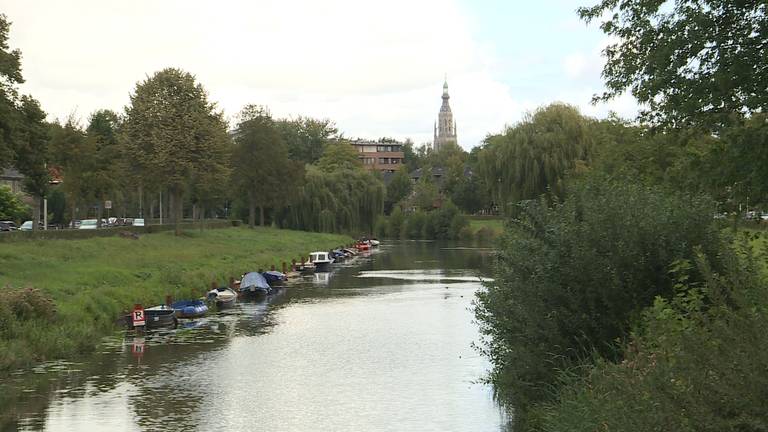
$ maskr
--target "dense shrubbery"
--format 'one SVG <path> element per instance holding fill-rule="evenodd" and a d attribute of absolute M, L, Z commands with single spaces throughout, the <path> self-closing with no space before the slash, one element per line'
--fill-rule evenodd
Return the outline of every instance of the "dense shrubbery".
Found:
<path fill-rule="evenodd" d="M 549 208 L 542 202 L 528 202 L 520 204 L 520 214 L 501 240 L 495 278 L 478 297 L 476 312 L 485 340 L 484 352 L 492 360 L 494 367 L 491 377 L 502 399 L 516 408 L 518 420 L 524 421 L 526 409 L 533 404 L 548 401 L 559 370 L 580 364 L 590 351 L 610 361 L 619 361 L 622 355 L 619 342 L 628 336 L 631 323 L 658 297 L 672 298 L 676 279 L 669 273 L 670 265 L 679 260 L 693 260 L 696 247 L 707 257 L 714 257 L 711 265 L 718 271 L 720 265 L 716 258 L 723 247 L 718 231 L 712 225 L 709 200 L 596 178 L 575 187 L 564 202 Z M 691 270 L 688 283 L 696 283 L 705 280 L 701 273 Z"/>
<path fill-rule="evenodd" d="M 751 256 L 741 262 L 731 253 L 723 273 L 714 273 L 705 258 L 700 256 L 695 267 L 697 273 L 705 276 L 703 284 L 691 282 L 692 267 L 687 260 L 674 264 L 675 292 L 669 299 L 659 298 L 646 311 L 627 347 L 624 360 L 618 363 L 600 360 L 583 374 L 562 374 L 562 387 L 555 402 L 537 409 L 533 415 L 543 431 L 595 431 L 600 424 L 605 430 L 622 431 L 681 430 L 702 431 L 768 431 L 768 414 L 764 408 L 768 396 L 768 352 L 764 349 L 768 342 L 768 288 Z"/>
<path fill-rule="evenodd" d="M 418 211 L 407 213 L 402 212 L 399 207 L 395 208 L 389 217 L 377 220 L 375 232 L 379 237 L 413 239 L 444 240 L 466 238 L 469 221 L 465 215 L 461 214 L 458 208 L 448 200 L 442 207 L 428 212 Z M 471 239 L 471 230 L 469 236 Z"/>

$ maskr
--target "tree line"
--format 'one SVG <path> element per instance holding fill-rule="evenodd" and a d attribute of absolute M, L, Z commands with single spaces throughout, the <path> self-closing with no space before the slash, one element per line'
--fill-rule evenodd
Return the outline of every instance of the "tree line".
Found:
<path fill-rule="evenodd" d="M 8 48 L 9 20 L 0 14 L 0 111 L 0 168 L 15 167 L 24 177 L 23 190 L 34 199 L 32 220 L 40 220 L 40 200 L 48 199 L 53 214 L 52 223 L 62 224 L 92 215 L 101 224 L 107 200 L 115 204 L 111 215 L 153 218 L 163 215 L 178 227 L 184 217 L 202 221 L 207 217 L 240 217 L 253 226 L 257 223 L 323 231 L 371 232 L 375 218 L 383 211 L 384 187 L 381 179 L 363 169 L 354 151 L 330 120 L 301 117 L 274 119 L 266 107 L 247 105 L 237 116 L 235 126 L 231 131 L 221 111 L 209 99 L 205 89 L 189 72 L 172 68 L 162 70 L 137 83 L 130 95 L 130 102 L 121 113 L 105 109 L 91 113 L 84 128 L 74 116 L 62 121 L 46 122 L 46 116 L 39 103 L 30 96 L 18 96 L 17 87 L 22 82 L 20 52 Z M 0 213 L 4 218 L 17 219 L 25 212 L 19 200 L 3 189 Z M 51 187 L 52 174 L 64 178 L 60 186 Z"/>
<path fill-rule="evenodd" d="M 603 73 L 608 91 L 594 98 L 603 101 L 630 91 L 644 107 L 637 119 L 625 120 L 612 116 L 598 120 L 581 115 L 575 107 L 557 103 L 541 108 L 498 135 L 489 136 L 479 153 L 479 172 L 507 220 L 506 232 L 499 241 L 493 279 L 476 297 L 475 313 L 483 339 L 479 349 L 493 364 L 488 377 L 500 402 L 510 410 L 517 430 L 557 431 L 722 430 L 763 430 L 768 424 L 764 404 L 768 394 L 768 359 L 763 348 L 768 342 L 768 290 L 764 231 L 744 227 L 744 217 L 768 205 L 766 166 L 768 62 L 768 31 L 765 1 L 604 1 L 578 10 L 586 22 L 596 21 L 613 42 L 604 51 L 606 62 Z"/>

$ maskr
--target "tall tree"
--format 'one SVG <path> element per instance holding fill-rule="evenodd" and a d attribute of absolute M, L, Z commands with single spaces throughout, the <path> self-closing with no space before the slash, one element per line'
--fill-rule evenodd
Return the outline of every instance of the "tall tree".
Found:
<path fill-rule="evenodd" d="M 412 190 L 413 186 L 408 173 L 407 169 L 403 168 L 395 172 L 390 181 L 386 186 L 385 212 L 390 213 L 395 205 L 395 204 L 408 197 Z"/>
<path fill-rule="evenodd" d="M 208 158 L 219 153 L 212 150 L 221 142 L 217 139 L 226 126 L 220 113 L 216 112 L 214 104 L 209 102 L 206 91 L 191 74 L 178 69 L 169 68 L 158 72 L 144 81 L 138 83 L 131 97 L 131 104 L 126 109 L 125 135 L 127 153 L 145 179 L 154 179 L 155 186 L 169 191 L 173 206 L 171 213 L 178 235 L 183 211 L 183 196 L 189 189 L 194 176 L 206 168 Z"/>
<path fill-rule="evenodd" d="M 578 13 L 587 22 L 608 17 L 600 23 L 600 28 L 615 41 L 607 46 L 603 52 L 607 60 L 603 70 L 603 76 L 608 90 L 594 100 L 609 100 L 629 90 L 648 109 L 642 113 L 645 118 L 654 122 L 675 126 L 694 125 L 710 128 L 727 124 L 734 115 L 748 115 L 755 112 L 765 112 L 768 102 L 768 20 L 765 0 L 678 0 L 674 1 L 654 0 L 601 0 L 596 6 L 579 8 Z"/>
<path fill-rule="evenodd" d="M 509 211 L 509 205 L 521 200 L 534 198 L 548 191 L 559 197 L 563 192 L 565 174 L 588 159 L 593 140 L 589 128 L 590 120 L 582 116 L 576 108 L 568 105 L 557 103 L 540 109 L 529 115 L 519 124 L 509 129 L 503 134 L 488 137 L 483 151 L 479 156 L 478 170 L 490 188 L 494 199 L 502 208 L 503 213 Z"/>
<path fill-rule="evenodd" d="M 317 161 L 316 166 L 321 170 L 325 172 L 331 172 L 341 170 L 354 170 L 362 167 L 359 157 L 353 146 L 349 144 L 346 140 L 340 140 L 327 146 L 321 158 Z"/>
<path fill-rule="evenodd" d="M 248 104 L 240 113 L 240 122 L 236 130 L 235 145 L 232 157 L 232 182 L 239 193 L 247 197 L 249 208 L 249 226 L 255 227 L 255 208 L 259 207 L 259 224 L 263 226 L 265 222 L 265 208 L 285 206 L 288 202 L 287 198 L 294 194 L 300 180 L 303 176 L 303 167 L 298 163 L 289 160 L 287 147 L 270 114 L 266 108 Z"/>
<path fill-rule="evenodd" d="M 50 137 L 50 156 L 52 164 L 60 168 L 65 179 L 61 186 L 62 190 L 67 197 L 68 204 L 71 211 L 71 217 L 73 221 L 77 219 L 79 205 L 90 202 L 84 178 L 91 166 L 90 155 L 86 147 L 86 133 L 77 123 L 76 119 L 70 117 L 65 124 L 53 123 L 49 125 Z"/>
<path fill-rule="evenodd" d="M 338 130 L 333 122 L 328 119 L 317 119 L 300 116 L 296 118 L 276 120 L 276 125 L 288 149 L 289 158 L 292 160 L 301 161 L 305 163 L 314 163 L 322 156 L 326 144 L 338 137 Z"/>
<path fill-rule="evenodd" d="M 45 114 L 36 100 L 28 96 L 22 96 L 20 110 L 21 117 L 16 136 L 16 167 L 24 175 L 23 188 L 34 200 L 33 211 L 33 231 L 38 228 L 37 224 L 40 220 L 40 201 L 46 197 L 49 187 L 50 177 L 47 166 L 48 156 L 48 145 L 49 141 L 48 128 L 45 122 Z"/>
<path fill-rule="evenodd" d="M 101 227 L 102 215 L 105 201 L 116 191 L 118 184 L 118 178 L 123 177 L 118 174 L 118 164 L 119 153 L 117 136 L 120 120 L 115 112 L 108 110 L 99 110 L 92 114 L 86 131 L 87 139 L 85 143 L 87 152 L 85 156 L 90 166 L 83 174 L 83 183 L 88 186 L 90 196 L 95 200 L 97 212 L 97 226 Z"/>
<path fill-rule="evenodd" d="M 24 82 L 20 65 L 21 53 L 18 49 L 10 50 L 8 40 L 11 23 L 4 14 L 0 14 L 0 170 L 11 165 L 15 155 L 14 148 L 14 135 L 19 120 L 18 105 L 18 94 L 15 86 Z"/>

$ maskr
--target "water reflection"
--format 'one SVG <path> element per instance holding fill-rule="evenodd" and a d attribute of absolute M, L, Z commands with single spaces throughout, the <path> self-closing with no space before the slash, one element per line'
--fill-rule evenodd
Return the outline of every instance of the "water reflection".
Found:
<path fill-rule="evenodd" d="M 380 250 L 335 268 L 333 272 L 307 276 L 266 299 L 243 302 L 223 313 L 184 323 L 179 328 L 140 335 L 127 331 L 106 340 L 100 353 L 82 361 L 49 363 L 27 373 L 15 375 L 0 391 L 14 396 L 3 401 L 1 429 L 38 430 L 166 430 L 209 429 L 309 431 L 322 430 L 500 430 L 507 421 L 492 399 L 490 389 L 475 382 L 489 366 L 469 346 L 478 336 L 468 309 L 480 275 L 487 274 L 491 250 L 428 242 L 386 243 Z"/>

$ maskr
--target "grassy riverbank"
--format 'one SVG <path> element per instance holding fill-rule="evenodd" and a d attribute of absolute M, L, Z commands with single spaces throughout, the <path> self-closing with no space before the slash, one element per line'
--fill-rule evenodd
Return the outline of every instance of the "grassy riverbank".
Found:
<path fill-rule="evenodd" d="M 5 287 L 6 294 L 0 301 L 0 376 L 14 368 L 26 366 L 38 361 L 72 356 L 92 350 L 100 338 L 116 328 L 116 318 L 135 303 L 150 305 L 162 303 L 166 295 L 182 298 L 202 295 L 214 280 L 222 284 L 231 276 L 281 263 L 316 250 L 322 250 L 352 241 L 347 236 L 261 228 L 232 228 L 202 231 L 191 231 L 177 237 L 170 233 L 149 234 L 135 240 L 116 237 L 81 240 L 55 240 L 5 244 L 0 249 L 0 286 Z"/>

